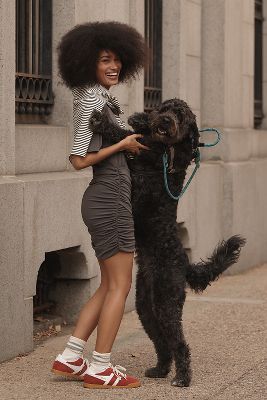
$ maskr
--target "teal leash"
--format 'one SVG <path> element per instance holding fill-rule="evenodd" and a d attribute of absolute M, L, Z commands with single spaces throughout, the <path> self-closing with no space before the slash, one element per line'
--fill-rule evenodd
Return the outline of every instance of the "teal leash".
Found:
<path fill-rule="evenodd" d="M 195 163 L 195 167 L 190 177 L 185 185 L 182 189 L 179 195 L 175 196 L 172 194 L 169 188 L 168 181 L 167 173 L 168 165 L 168 156 L 165 150 L 163 157 L 163 164 L 164 180 L 165 188 L 169 196 L 174 200 L 179 200 L 185 192 L 190 184 L 199 167 L 200 167 L 200 160 L 201 160 L 199 148 L 198 147 L 195 151 L 195 155 L 194 159 Z M 216 132 L 217 136 L 217 139 L 212 143 L 201 143 L 200 142 L 199 147 L 212 147 L 218 144 L 221 139 L 221 132 L 214 128 L 204 128 L 199 130 L 199 132 Z"/>
<path fill-rule="evenodd" d="M 197 170 L 200 166 L 200 153 L 199 149 L 196 149 L 196 155 L 194 159 L 196 164 L 194 169 L 191 175 L 186 184 L 183 188 L 178 196 L 174 196 L 170 191 L 168 184 L 167 172 L 168 164 L 168 157 L 166 152 L 164 153 L 163 158 L 163 162 L 164 178 L 165 188 L 168 194 L 171 198 L 175 200 L 179 200 L 185 192 L 187 189 L 197 171 Z"/>
<path fill-rule="evenodd" d="M 216 132 L 217 136 L 217 139 L 212 143 L 207 144 L 205 143 L 201 143 L 200 142 L 199 147 L 212 147 L 216 145 L 220 142 L 221 138 L 221 132 L 218 130 L 214 128 L 202 128 L 204 129 L 200 129 L 199 132 Z"/>

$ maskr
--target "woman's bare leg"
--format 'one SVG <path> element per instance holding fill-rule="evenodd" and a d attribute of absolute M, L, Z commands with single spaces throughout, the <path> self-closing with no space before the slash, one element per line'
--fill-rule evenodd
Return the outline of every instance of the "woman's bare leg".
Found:
<path fill-rule="evenodd" d="M 97 337 L 95 350 L 100 353 L 108 353 L 110 352 L 118 331 L 124 311 L 126 299 L 130 289 L 132 280 L 133 253 L 120 252 L 105 260 L 102 260 L 102 266 L 107 274 L 108 280 L 108 288 L 99 318 L 97 329 Z"/>
<path fill-rule="evenodd" d="M 83 307 L 80 312 L 78 320 L 74 331 L 72 334 L 72 336 L 79 338 L 85 341 L 87 341 L 89 337 L 96 327 L 98 322 L 101 311 L 108 289 L 108 276 L 106 270 L 103 266 L 101 261 L 99 261 L 101 273 L 101 283 L 99 287 L 94 294 Z"/>

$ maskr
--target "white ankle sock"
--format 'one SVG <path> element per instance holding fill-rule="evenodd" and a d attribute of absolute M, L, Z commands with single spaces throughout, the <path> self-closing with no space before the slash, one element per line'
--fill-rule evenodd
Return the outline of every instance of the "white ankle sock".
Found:
<path fill-rule="evenodd" d="M 92 361 L 90 364 L 89 371 L 90 369 L 95 373 L 97 373 L 103 371 L 108 368 L 110 361 L 110 359 L 111 353 L 99 353 L 95 351 L 93 351 L 93 354 Z"/>
<path fill-rule="evenodd" d="M 63 350 L 62 357 L 67 361 L 74 361 L 81 357 L 86 343 L 84 340 L 71 336 L 64 351 Z"/>

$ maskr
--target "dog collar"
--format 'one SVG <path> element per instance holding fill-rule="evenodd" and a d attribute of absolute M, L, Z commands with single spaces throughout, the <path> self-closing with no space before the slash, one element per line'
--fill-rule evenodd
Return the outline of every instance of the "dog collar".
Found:
<path fill-rule="evenodd" d="M 168 157 L 166 151 L 163 155 L 163 166 L 164 180 L 165 188 L 169 196 L 174 200 L 179 200 L 183 194 L 184 194 L 192 180 L 197 171 L 197 170 L 200 166 L 200 153 L 198 148 L 194 159 L 195 163 L 195 167 L 190 177 L 183 188 L 178 196 L 174 196 L 170 191 L 168 183 L 167 173 L 168 163 Z"/>
<path fill-rule="evenodd" d="M 173 167 L 174 161 L 174 157 L 175 153 L 174 146 L 170 146 L 168 147 L 169 153 L 169 159 L 170 161 L 168 165 L 168 173 L 175 173 L 175 168 Z"/>

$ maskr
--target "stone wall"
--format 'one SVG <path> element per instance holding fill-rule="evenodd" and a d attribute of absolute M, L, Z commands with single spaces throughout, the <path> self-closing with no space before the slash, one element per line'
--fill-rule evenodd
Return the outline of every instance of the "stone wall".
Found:
<path fill-rule="evenodd" d="M 15 125 L 14 103 L 15 45 L 15 1 L 0 0 L 0 152 L 1 244 L 0 259 L 1 279 L 0 283 L 1 325 L 0 361 L 32 349 L 32 301 L 35 294 L 37 274 L 47 252 L 58 251 L 63 268 L 60 277 L 62 283 L 55 297 L 59 299 L 70 320 L 74 321 L 81 304 L 93 293 L 99 282 L 99 268 L 90 243 L 90 237 L 80 215 L 80 206 L 82 195 L 92 176 L 91 168 L 75 172 L 67 159 L 73 141 L 72 122 L 72 93 L 62 85 L 58 76 L 56 61 L 56 49 L 60 37 L 75 24 L 95 20 L 117 20 L 131 24 L 144 33 L 144 0 L 58 0 L 53 2 L 53 89 L 55 96 L 54 110 L 45 125 Z M 267 261 L 267 238 L 266 208 L 267 130 L 253 130 L 253 112 L 254 0 L 169 0 L 163 2 L 163 99 L 178 97 L 185 99 L 196 114 L 199 127 L 212 126 L 220 128 L 223 133 L 222 141 L 216 148 L 201 150 L 202 160 L 201 168 L 189 189 L 179 202 L 177 221 L 182 223 L 191 259 L 196 261 L 209 255 L 219 240 L 238 233 L 244 235 L 248 241 L 239 262 L 230 272 L 236 272 Z M 142 73 L 138 80 L 111 90 L 119 99 L 125 111 L 125 120 L 131 112 L 143 110 L 143 93 L 144 79 Z M 61 300 L 69 289 L 76 294 L 79 280 L 83 292 L 70 304 Z M 127 302 L 126 311 L 134 308 L 134 283 Z M 267 111 L 267 87 L 266 68 L 264 68 L 264 111 Z M 264 21 L 264 62 L 266 65 L 266 25 Z M 266 17 L 267 0 L 264 0 L 264 12 Z M 267 128 L 265 117 L 263 127 Z"/>

